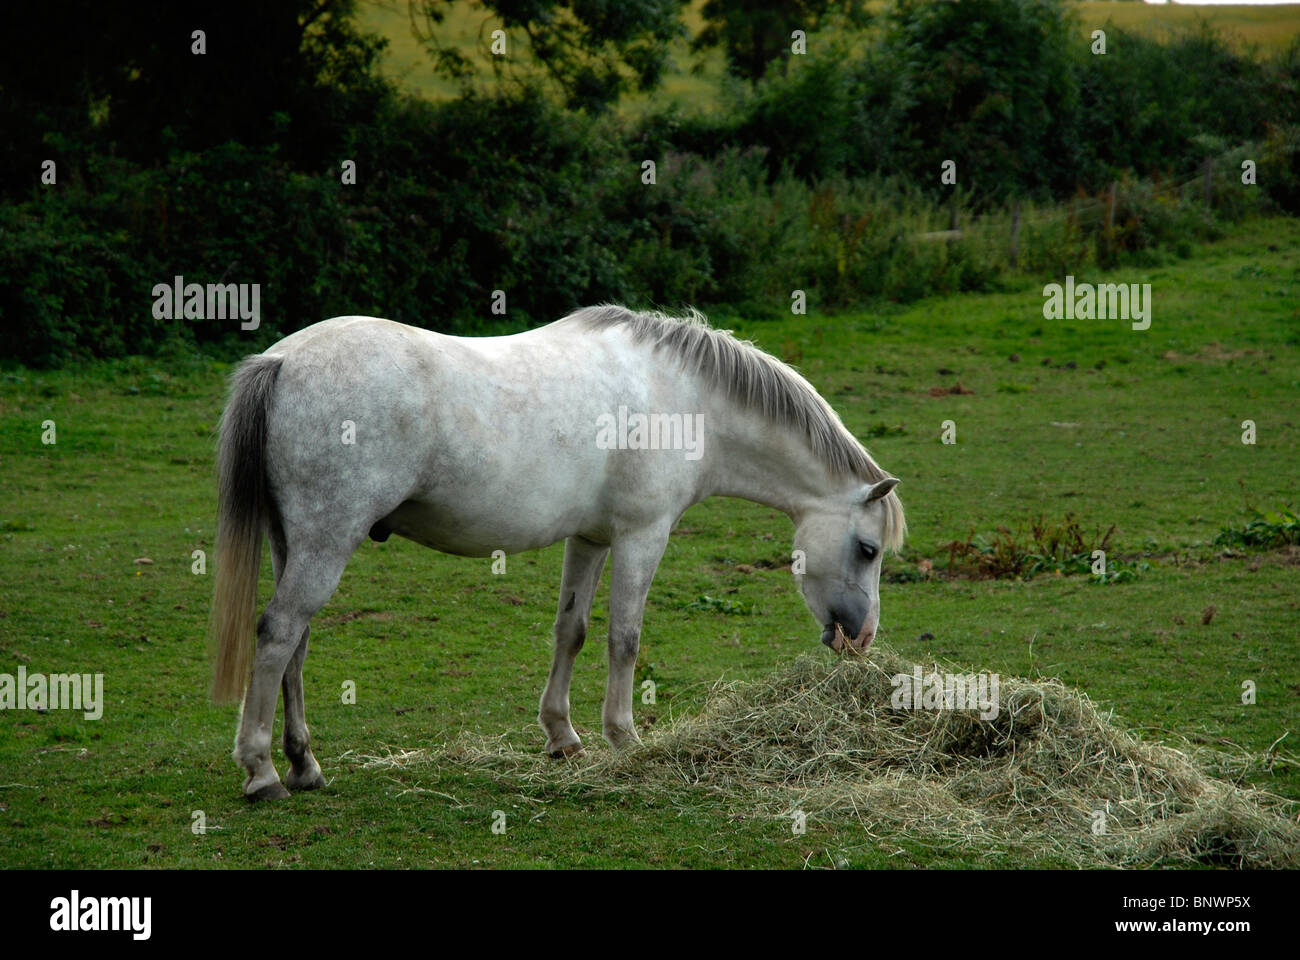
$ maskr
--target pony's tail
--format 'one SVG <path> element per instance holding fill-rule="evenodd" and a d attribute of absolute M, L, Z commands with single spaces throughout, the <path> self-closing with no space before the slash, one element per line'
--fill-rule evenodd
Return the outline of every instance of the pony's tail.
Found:
<path fill-rule="evenodd" d="M 209 625 L 209 638 L 215 656 L 211 696 L 218 703 L 235 702 L 242 697 L 249 673 L 255 633 L 255 619 L 262 536 L 271 508 L 265 469 L 265 452 L 268 412 L 283 357 L 260 355 L 247 357 L 231 377 L 229 396 L 220 424 L 218 447 L 219 498 L 215 554 L 216 570 L 214 596 Z"/>

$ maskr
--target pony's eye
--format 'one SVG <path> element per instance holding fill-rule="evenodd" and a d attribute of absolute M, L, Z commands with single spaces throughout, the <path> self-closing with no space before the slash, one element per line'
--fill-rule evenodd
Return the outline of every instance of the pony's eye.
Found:
<path fill-rule="evenodd" d="M 865 561 L 870 562 L 875 559 L 877 552 L 876 548 L 864 542 L 859 542 L 859 551 L 861 556 Z"/>

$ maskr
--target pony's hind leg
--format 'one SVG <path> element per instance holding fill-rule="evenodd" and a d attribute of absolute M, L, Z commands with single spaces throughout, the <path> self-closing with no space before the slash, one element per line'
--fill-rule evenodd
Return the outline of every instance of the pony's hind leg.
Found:
<path fill-rule="evenodd" d="M 277 696 L 288 667 L 295 661 L 299 672 L 305 651 L 309 620 L 323 606 L 338 584 L 351 551 L 340 551 L 335 556 L 313 555 L 299 551 L 291 553 L 276 586 L 275 593 L 258 622 L 257 643 L 251 679 L 245 695 L 234 755 L 247 774 L 243 790 L 245 797 L 251 800 L 282 798 L 288 795 L 270 758 L 272 732 Z M 286 698 L 286 741 L 291 731 L 293 705 Z M 297 715 L 301 716 L 301 698 L 299 694 Z M 304 752 L 305 748 L 305 721 L 302 726 Z M 297 684 L 300 691 L 301 678 L 298 672 Z"/>
<path fill-rule="evenodd" d="M 284 725 L 283 748 L 292 765 L 287 778 L 287 786 L 293 790 L 309 790 L 324 786 L 324 779 L 319 766 L 310 749 L 305 714 L 302 671 L 309 644 L 310 630 L 308 625 L 285 670 L 281 688 L 284 706 Z M 275 582 L 278 586 L 283 576 L 287 561 L 288 551 L 286 539 L 278 517 L 272 516 L 268 531 Z"/>
<path fill-rule="evenodd" d="M 304 631 L 301 639 L 286 668 L 282 683 L 284 710 L 283 749 L 292 766 L 285 780 L 290 790 L 310 790 L 323 787 L 325 783 L 321 769 L 310 748 L 310 740 L 305 715 L 302 669 L 308 650 L 310 631 L 309 625 Z"/>

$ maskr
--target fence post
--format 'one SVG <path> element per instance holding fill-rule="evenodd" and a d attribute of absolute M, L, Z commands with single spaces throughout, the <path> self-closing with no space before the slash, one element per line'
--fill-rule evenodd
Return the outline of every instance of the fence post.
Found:
<path fill-rule="evenodd" d="M 1013 205 L 1012 214 L 1009 257 L 1011 270 L 1018 270 L 1018 238 L 1020 226 L 1021 200 L 1016 198 Z"/>
<path fill-rule="evenodd" d="M 1117 181 L 1112 181 L 1107 191 L 1104 222 L 1104 229 L 1101 240 L 1104 247 L 1105 257 L 1108 262 L 1113 261 L 1115 249 L 1114 230 L 1114 216 L 1117 193 Z"/>

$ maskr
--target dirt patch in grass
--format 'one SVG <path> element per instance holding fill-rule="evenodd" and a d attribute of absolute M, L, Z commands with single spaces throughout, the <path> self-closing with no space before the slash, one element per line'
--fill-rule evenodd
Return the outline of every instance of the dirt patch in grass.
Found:
<path fill-rule="evenodd" d="M 362 619 L 381 621 L 390 621 L 394 619 L 392 612 L 365 610 L 356 610 L 317 618 L 314 622 L 323 626 L 334 626 Z"/>

